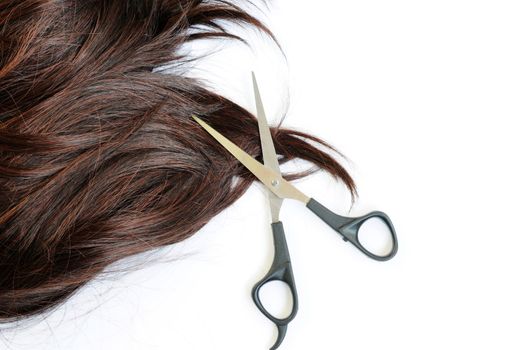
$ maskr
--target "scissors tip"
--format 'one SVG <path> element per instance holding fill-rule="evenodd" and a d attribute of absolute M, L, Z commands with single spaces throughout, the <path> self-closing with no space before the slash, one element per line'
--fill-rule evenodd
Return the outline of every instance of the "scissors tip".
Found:
<path fill-rule="evenodd" d="M 212 128 L 204 121 L 195 115 L 192 115 L 192 117 L 199 125 L 210 133 L 210 130 L 208 129 Z"/>

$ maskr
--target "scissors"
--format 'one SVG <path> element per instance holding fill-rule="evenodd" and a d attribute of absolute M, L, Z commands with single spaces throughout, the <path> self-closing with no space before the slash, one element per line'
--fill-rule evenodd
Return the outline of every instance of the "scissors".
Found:
<path fill-rule="evenodd" d="M 195 115 L 192 116 L 202 127 L 250 171 L 267 189 L 272 221 L 271 226 L 274 244 L 274 256 L 272 264 L 268 272 L 252 289 L 252 299 L 260 311 L 277 326 L 278 334 L 275 344 L 269 350 L 277 349 L 285 337 L 288 325 L 296 315 L 298 310 L 298 299 L 290 257 L 284 231 L 283 225 L 279 218 L 280 209 L 284 199 L 292 199 L 304 203 L 311 211 L 342 236 L 343 240 L 352 244 L 368 257 L 375 260 L 384 261 L 391 259 L 397 252 L 398 246 L 396 232 L 388 215 L 380 211 L 374 211 L 359 217 L 347 217 L 336 214 L 314 199 L 306 195 L 281 176 L 278 160 L 265 114 L 256 78 L 253 71 L 252 77 L 257 113 L 259 131 L 263 157 L 263 164 L 252 157 Z M 284 318 L 277 318 L 267 311 L 260 300 L 259 291 L 265 284 L 278 280 L 287 284 L 292 294 L 293 304 L 290 314 Z M 378 218 L 385 224 L 389 231 L 391 240 L 391 250 L 385 255 L 378 255 L 365 248 L 358 239 L 359 230 L 364 223 L 373 218 Z"/>

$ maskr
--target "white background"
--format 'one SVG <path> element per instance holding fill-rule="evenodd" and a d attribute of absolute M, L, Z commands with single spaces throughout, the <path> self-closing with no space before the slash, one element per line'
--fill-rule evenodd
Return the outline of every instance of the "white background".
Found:
<path fill-rule="evenodd" d="M 324 1 L 276 0 L 260 15 L 276 34 L 287 57 L 287 62 L 267 38 L 250 31 L 238 31 L 251 41 L 252 49 L 232 42 L 196 44 L 192 49 L 223 49 L 198 65 L 192 74 L 207 77 L 216 90 L 254 112 L 250 72 L 255 69 L 270 122 L 275 124 L 290 105 L 283 125 L 307 131 L 328 140 L 349 158 L 342 161 L 357 181 L 360 198 L 348 213 L 350 197 L 344 186 L 323 172 L 296 183 L 300 188 L 340 214 L 357 215 L 376 209 L 388 212 L 397 230 L 400 244 L 398 256 L 387 262 L 373 262 L 339 237 L 299 203 L 285 201 L 282 213 L 299 295 L 299 310 L 280 349 L 526 349 L 527 286 L 525 281 L 527 233 L 524 222 L 527 192 L 526 142 L 527 92 L 527 4 L 523 1 L 446 0 L 440 1 Z M 189 240 L 159 252 L 146 267 L 127 274 L 93 282 L 52 315 L 1 333 L 0 349 L 267 349 L 274 343 L 275 327 L 256 309 L 249 295 L 253 284 L 264 275 L 272 259 L 272 245 L 265 191 L 255 183 L 246 195 Z M 298 161 L 284 168 L 289 171 L 310 165 Z M 136 257 L 144 262 L 151 254 Z M 161 263 L 162 258 L 178 260 Z"/>

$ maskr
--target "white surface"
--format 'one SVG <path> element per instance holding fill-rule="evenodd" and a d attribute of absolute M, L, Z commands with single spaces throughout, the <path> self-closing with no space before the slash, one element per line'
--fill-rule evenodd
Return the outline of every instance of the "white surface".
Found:
<path fill-rule="evenodd" d="M 290 107 L 284 125 L 311 132 L 331 142 L 352 161 L 345 163 L 357 181 L 360 197 L 350 214 L 361 214 L 376 208 L 389 213 L 398 231 L 400 251 L 392 261 L 381 263 L 369 259 L 340 238 L 300 204 L 286 201 L 282 212 L 301 305 L 280 349 L 526 349 L 525 316 L 527 312 L 527 288 L 525 280 L 527 234 L 524 221 L 527 205 L 526 170 L 527 63 L 525 1 L 335 1 L 313 2 L 276 0 L 265 13 L 287 56 L 288 64 L 261 35 L 250 35 L 254 51 L 239 44 L 223 44 L 224 50 L 200 65 L 200 73 L 212 78 L 218 90 L 254 112 L 249 70 L 256 70 L 269 119 L 275 123 L 286 109 L 288 87 L 290 92 Z M 127 349 L 266 349 L 274 343 L 275 327 L 255 308 L 249 295 L 252 286 L 270 266 L 272 248 L 264 190 L 256 183 L 247 194 L 188 241 L 163 252 L 168 258 L 181 257 L 179 261 L 155 264 L 112 280 L 94 282 L 45 321 L 1 333 L 0 349 Z M 297 183 L 299 187 L 342 215 L 347 213 L 350 198 L 344 188 L 323 172 Z M 307 165 L 299 162 L 289 168 Z"/>

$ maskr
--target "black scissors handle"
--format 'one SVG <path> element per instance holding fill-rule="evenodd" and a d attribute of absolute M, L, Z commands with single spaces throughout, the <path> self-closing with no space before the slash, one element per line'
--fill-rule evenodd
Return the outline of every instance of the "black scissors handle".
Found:
<path fill-rule="evenodd" d="M 337 215 L 314 199 L 312 197 L 307 204 L 308 208 L 342 236 L 345 241 L 348 241 L 357 247 L 362 252 L 369 257 L 375 260 L 384 261 L 391 259 L 396 255 L 398 248 L 397 236 L 393 225 L 388 215 L 380 211 L 374 211 L 359 217 L 348 217 Z M 390 252 L 386 255 L 381 256 L 373 253 L 365 248 L 360 242 L 358 238 L 358 233 L 361 225 L 371 218 L 379 218 L 384 222 L 390 231 L 392 242 L 392 247 Z"/>
<path fill-rule="evenodd" d="M 288 323 L 295 317 L 298 309 L 297 293 L 288 249 L 283 228 L 282 221 L 271 224 L 274 242 L 274 259 L 269 271 L 259 282 L 255 284 L 252 290 L 252 297 L 255 304 L 262 313 L 277 326 L 278 334 L 275 344 L 271 348 L 271 350 L 277 349 L 285 337 Z M 287 284 L 291 291 L 293 300 L 293 306 L 290 314 L 285 318 L 280 319 L 275 317 L 265 309 L 260 299 L 259 292 L 261 287 L 267 283 L 276 280 L 282 281 Z"/>

